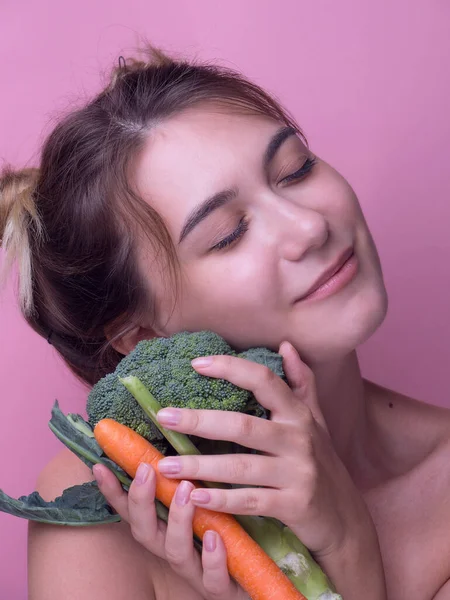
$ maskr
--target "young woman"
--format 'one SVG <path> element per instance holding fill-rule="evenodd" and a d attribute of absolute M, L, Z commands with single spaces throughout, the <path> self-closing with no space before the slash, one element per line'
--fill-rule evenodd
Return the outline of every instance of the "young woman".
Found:
<path fill-rule="evenodd" d="M 446 600 L 450 598 L 449 457 L 450 412 L 412 399 L 362 379 L 355 349 L 377 329 L 386 315 L 387 299 L 378 255 L 355 194 L 344 178 L 310 150 L 295 120 L 265 92 L 237 74 L 217 67 L 176 62 L 152 49 L 148 62 L 130 61 L 114 70 L 109 86 L 86 106 L 68 115 L 45 140 L 39 169 L 2 173 L 0 230 L 8 259 L 19 261 L 21 306 L 30 326 L 53 344 L 75 374 L 90 386 L 109 371 L 142 339 L 209 328 L 238 348 L 265 346 L 282 353 L 289 386 L 257 364 L 218 356 L 192 366 L 203 374 L 222 377 L 253 391 L 272 416 L 270 422 L 240 414 L 190 410 L 166 410 L 159 414 L 166 427 L 203 437 L 236 441 L 262 451 L 259 455 L 169 458 L 158 465 L 167 476 L 181 479 L 167 526 L 157 521 L 154 506 L 155 477 L 151 467 L 143 464 L 127 496 L 107 469 L 94 469 L 102 492 L 123 518 L 122 524 L 81 529 L 29 524 L 29 600 L 110 599 L 242 600 L 248 596 L 227 575 L 224 545 L 214 532 L 207 533 L 201 558 L 192 547 L 192 517 L 196 504 L 232 513 L 273 515 L 289 525 L 308 547 L 346 600 Z M 49 500 L 68 486 L 92 479 L 91 471 L 65 450 L 40 473 L 37 490 Z M 240 489 L 193 492 L 189 478 L 244 484 Z"/>

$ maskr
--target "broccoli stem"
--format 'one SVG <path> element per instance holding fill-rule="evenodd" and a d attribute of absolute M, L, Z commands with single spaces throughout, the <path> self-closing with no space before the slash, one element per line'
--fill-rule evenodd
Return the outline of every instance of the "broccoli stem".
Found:
<path fill-rule="evenodd" d="M 331 584 L 327 577 L 308 550 L 289 528 L 275 519 L 248 515 L 235 515 L 236 519 L 244 529 L 276 563 L 292 582 L 296 588 L 309 600 L 342 600 L 341 596 L 335 593 Z M 157 420 L 156 415 L 162 407 L 156 399 L 136 376 L 129 376 L 119 379 L 137 401 L 145 413 L 154 423 L 172 446 L 180 455 L 189 454 L 201 454 L 186 435 L 168 430 L 162 427 Z M 229 487 L 228 485 L 219 483 L 203 482 L 208 487 Z"/>
<path fill-rule="evenodd" d="M 119 377 L 121 382 L 133 396 L 139 404 L 145 413 L 151 420 L 172 446 L 180 455 L 184 455 L 201 454 L 196 447 L 186 435 L 166 429 L 160 425 L 156 417 L 157 412 L 163 408 L 150 392 L 136 376 L 128 376 L 123 378 Z"/>

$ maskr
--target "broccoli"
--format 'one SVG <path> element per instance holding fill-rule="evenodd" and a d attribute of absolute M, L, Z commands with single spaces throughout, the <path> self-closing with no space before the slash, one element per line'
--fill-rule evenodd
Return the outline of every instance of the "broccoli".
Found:
<path fill-rule="evenodd" d="M 283 379 L 282 356 L 265 348 L 254 348 L 238 354 L 217 334 L 207 331 L 194 333 L 182 332 L 171 337 L 140 341 L 131 353 L 121 361 L 114 372 L 107 375 L 93 387 L 87 402 L 88 423 L 79 415 L 64 415 L 55 401 L 49 426 L 54 434 L 89 467 L 99 463 L 106 465 L 127 490 L 132 482 L 125 472 L 105 454 L 97 442 L 92 429 L 102 418 L 112 418 L 132 428 L 164 453 L 199 454 L 205 450 L 208 454 L 242 451 L 242 446 L 230 442 L 205 440 L 165 429 L 157 422 L 156 414 L 162 407 L 171 406 L 238 411 L 268 418 L 265 410 L 251 393 L 226 381 L 200 375 L 192 368 L 191 360 L 199 356 L 222 354 L 241 357 L 267 366 Z M 247 532 L 275 562 L 307 600 L 343 600 L 339 594 L 334 593 L 328 578 L 303 544 L 285 525 L 276 519 L 250 515 L 235 515 L 236 519 Z M 82 526 L 114 522 L 120 519 L 106 502 L 94 481 L 67 489 L 55 502 L 47 502 L 35 492 L 15 500 L 0 490 L 0 510 L 23 518 L 60 525 Z M 159 518 L 168 521 L 168 509 L 157 499 L 155 505 Z M 220 487 L 228 484 L 203 482 L 205 486 Z"/>
<path fill-rule="evenodd" d="M 276 519 L 250 515 L 235 515 L 236 519 L 244 529 L 263 549 L 276 563 L 292 582 L 297 590 L 301 591 L 308 600 L 342 600 L 341 596 L 333 592 L 331 584 L 326 575 L 312 557 L 308 550 L 289 528 Z M 132 395 L 148 417 L 152 420 L 166 438 L 168 442 L 179 455 L 194 454 L 201 454 L 198 447 L 185 434 L 165 429 L 157 422 L 157 414 L 162 407 L 136 375 L 130 375 L 119 380 Z M 207 487 L 229 487 L 221 482 L 211 483 L 206 481 L 202 483 Z M 273 355 L 263 352 L 263 357 Z M 210 446 L 207 451 L 211 451 Z"/>
<path fill-rule="evenodd" d="M 89 422 L 93 428 L 102 418 L 112 418 L 121 423 L 128 426 L 150 441 L 165 455 L 170 448 L 164 437 L 135 401 L 130 393 L 121 383 L 119 379 L 132 375 L 136 376 L 160 403 L 162 407 L 172 406 L 176 407 L 201 408 L 243 412 L 262 417 L 267 417 L 266 411 L 256 400 L 252 393 L 242 389 L 225 380 L 212 378 L 199 374 L 192 368 L 191 360 L 199 356 L 212 355 L 225 355 L 238 356 L 266 365 L 283 378 L 282 356 L 264 348 L 255 348 L 242 353 L 235 352 L 222 337 L 210 331 L 193 332 L 182 332 L 167 338 L 156 338 L 139 342 L 130 354 L 122 359 L 114 372 L 107 375 L 94 386 L 88 397 L 87 410 Z"/>

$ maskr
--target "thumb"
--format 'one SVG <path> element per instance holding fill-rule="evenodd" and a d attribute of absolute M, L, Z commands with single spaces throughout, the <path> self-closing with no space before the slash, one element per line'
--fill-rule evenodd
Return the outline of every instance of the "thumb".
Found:
<path fill-rule="evenodd" d="M 283 367 L 289 386 L 297 398 L 309 408 L 314 418 L 328 434 L 328 428 L 325 419 L 321 410 L 316 388 L 314 372 L 302 361 L 298 352 L 290 342 L 284 341 L 280 346 L 279 353 L 283 358 Z"/>

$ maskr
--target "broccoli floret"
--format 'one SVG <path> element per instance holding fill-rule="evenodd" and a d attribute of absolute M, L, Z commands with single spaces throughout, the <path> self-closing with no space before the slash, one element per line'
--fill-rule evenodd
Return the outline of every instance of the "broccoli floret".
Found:
<path fill-rule="evenodd" d="M 239 354 L 234 351 L 221 336 L 209 331 L 194 332 L 182 332 L 167 338 L 156 338 L 139 342 L 130 354 L 119 363 L 114 373 L 108 374 L 94 386 L 88 397 L 87 408 L 90 424 L 94 427 L 101 418 L 112 418 L 128 426 L 153 443 L 163 452 L 167 452 L 167 442 L 130 393 L 119 381 L 119 377 L 126 377 L 132 375 L 137 376 L 163 407 L 167 406 L 224 410 L 250 413 L 259 416 L 266 416 L 266 411 L 256 401 L 252 393 L 242 389 L 225 380 L 212 378 L 198 374 L 191 365 L 191 360 L 199 356 L 212 355 L 225 355 L 240 356 L 266 365 L 283 377 L 281 356 L 266 349 L 260 348 Z"/>

